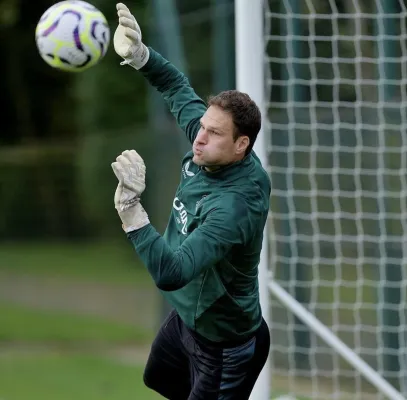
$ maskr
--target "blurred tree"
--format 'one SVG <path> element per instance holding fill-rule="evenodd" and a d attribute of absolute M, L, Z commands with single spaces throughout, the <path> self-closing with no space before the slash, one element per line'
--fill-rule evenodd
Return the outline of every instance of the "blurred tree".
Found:
<path fill-rule="evenodd" d="M 77 124 L 75 116 L 75 102 L 72 91 L 75 76 L 51 68 L 39 56 L 35 42 L 35 28 L 43 12 L 55 2 L 47 0 L 39 0 L 35 2 L 27 0 L 2 0 L 0 4 L 0 49 L 2 53 L 2 63 L 0 63 L 0 75 L 6 79 L 0 80 L 2 128 L 0 144 L 3 148 L 0 154 L 0 206 L 3 211 L 0 215 L 0 235 L 8 238 L 70 237 L 76 236 L 82 231 L 80 211 L 76 208 L 77 203 L 72 160 L 72 152 Z M 25 229 L 20 229 L 23 220 Z"/>
<path fill-rule="evenodd" d="M 188 76 L 198 95 L 205 99 L 212 91 L 213 86 L 212 61 L 212 48 L 213 44 L 211 40 L 213 9 L 212 11 L 211 0 L 178 0 L 177 4 L 180 15 L 181 31 L 183 41 L 185 49 L 185 55 L 188 68 Z"/>
<path fill-rule="evenodd" d="M 0 144 L 31 143 L 40 140 L 58 137 L 69 137 L 75 132 L 74 101 L 71 90 L 74 76 L 57 71 L 47 66 L 38 54 L 35 43 L 35 27 L 43 12 L 55 2 L 47 0 L 38 0 L 34 2 L 29 0 L 2 0 L 0 4 L 0 47 L 3 61 L 0 65 L 0 74 L 7 79 L 2 79 L 0 83 L 2 118 L 2 133 L 0 137 Z"/>

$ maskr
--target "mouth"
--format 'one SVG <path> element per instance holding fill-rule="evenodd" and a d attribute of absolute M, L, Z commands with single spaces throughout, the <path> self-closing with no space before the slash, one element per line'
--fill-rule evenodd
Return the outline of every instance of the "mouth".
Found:
<path fill-rule="evenodd" d="M 202 150 L 195 148 L 193 150 L 194 154 L 198 154 L 196 155 L 202 154 Z"/>

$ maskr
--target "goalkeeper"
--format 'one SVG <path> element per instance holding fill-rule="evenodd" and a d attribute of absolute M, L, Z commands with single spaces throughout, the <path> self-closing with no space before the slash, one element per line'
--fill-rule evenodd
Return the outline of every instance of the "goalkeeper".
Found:
<path fill-rule="evenodd" d="M 264 229 L 269 209 L 270 181 L 252 148 L 261 126 L 261 115 L 258 108 L 248 95 L 237 91 L 225 91 L 209 99 L 208 106 L 196 95 L 185 76 L 153 49 L 143 44 L 139 26 L 127 7 L 121 3 L 117 5 L 119 23 L 114 36 L 115 51 L 123 58 L 122 62 L 136 69 L 154 87 L 161 93 L 174 117 L 192 144 L 192 149 L 182 160 L 181 180 L 176 192 L 167 228 L 162 237 L 152 226 L 140 200 L 145 187 L 146 166 L 136 150 L 125 150 L 111 165 L 119 182 L 114 197 L 115 206 L 121 219 L 123 229 L 163 295 L 173 307 L 154 340 L 144 373 L 144 383 L 167 399 L 176 400 L 204 399 L 247 400 L 268 357 L 270 342 L 269 329 L 263 317 L 259 301 L 258 268 Z"/>

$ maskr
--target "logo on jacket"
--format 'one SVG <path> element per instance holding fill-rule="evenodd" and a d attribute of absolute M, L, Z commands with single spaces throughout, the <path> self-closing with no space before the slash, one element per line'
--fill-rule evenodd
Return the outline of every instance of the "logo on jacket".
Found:
<path fill-rule="evenodd" d="M 183 166 L 182 170 L 184 178 L 189 177 L 191 177 L 195 175 L 195 173 L 189 170 L 191 161 L 189 161 Z"/>
<path fill-rule="evenodd" d="M 178 217 L 176 217 L 177 224 L 181 224 L 181 232 L 183 235 L 187 235 L 187 233 L 188 215 L 184 204 L 180 201 L 178 197 L 175 197 L 173 201 L 173 207 L 178 213 Z"/>

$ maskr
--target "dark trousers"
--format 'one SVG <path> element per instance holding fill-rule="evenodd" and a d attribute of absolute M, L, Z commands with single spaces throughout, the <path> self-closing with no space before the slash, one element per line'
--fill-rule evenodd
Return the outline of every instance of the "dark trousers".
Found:
<path fill-rule="evenodd" d="M 151 352 L 144 373 L 144 381 L 147 386 L 170 400 L 247 400 L 268 357 L 270 345 L 270 338 L 268 326 L 264 320 L 258 330 L 253 337 L 244 343 L 227 345 L 213 343 L 190 331 L 184 324 L 176 312 L 172 311 L 162 325 L 152 345 Z"/>

